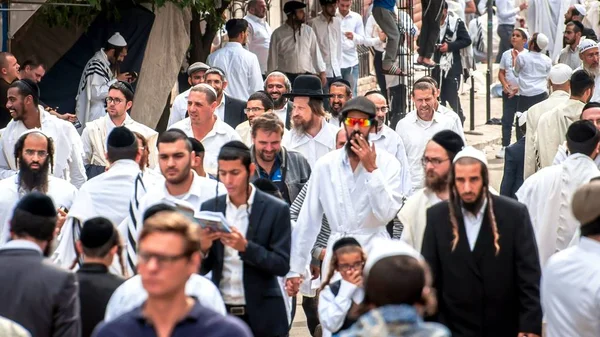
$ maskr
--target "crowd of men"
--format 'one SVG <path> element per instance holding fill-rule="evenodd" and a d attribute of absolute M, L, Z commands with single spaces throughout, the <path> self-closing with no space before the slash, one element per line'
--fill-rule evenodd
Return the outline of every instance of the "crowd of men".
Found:
<path fill-rule="evenodd" d="M 391 91 L 371 91 L 358 95 L 356 45 L 385 47 L 385 54 L 379 54 L 382 74 L 397 80 L 406 73 L 398 59 L 411 32 L 412 23 L 388 22 L 395 12 L 387 0 L 374 0 L 375 37 L 366 35 L 361 15 L 350 10 L 351 0 L 321 0 L 322 12 L 306 26 L 303 2 L 288 1 L 283 9 L 289 20 L 273 32 L 265 21 L 266 3 L 254 0 L 245 19 L 230 19 L 225 26 L 230 41 L 208 57 L 207 63 L 195 62 L 186 69 L 190 86 L 173 100 L 166 132 L 136 122 L 128 113 L 134 103 L 134 74 L 120 72 L 114 67 L 127 56 L 127 41 L 116 32 L 86 65 L 81 78 L 75 114 L 59 114 L 41 102 L 39 85 L 46 67 L 33 59 L 20 64 L 12 53 L 0 53 L 0 66 L 5 102 L 0 115 L 7 120 L 0 133 L 0 336 L 288 336 L 301 300 L 310 336 L 543 336 L 600 336 L 597 309 L 600 305 L 600 208 L 594 206 L 600 195 L 600 103 L 596 102 L 599 46 L 590 39 L 580 39 L 581 23 L 568 21 L 564 50 L 555 66 L 543 52 L 550 43 L 544 34 L 513 27 L 511 45 L 500 56 L 500 77 L 504 90 L 503 137 L 505 168 L 500 194 L 491 187 L 487 154 L 466 144 L 457 92 L 462 71 L 461 52 L 471 42 L 462 19 L 449 12 L 449 2 L 442 2 L 433 21 L 440 30 L 425 26 L 418 43 L 442 42 L 433 53 L 423 46 L 417 62 L 434 70 L 407 86 L 415 110 L 393 112 L 402 116 L 395 125 L 390 119 Z M 570 53 L 572 35 L 582 65 L 572 70 Z M 516 142 L 509 146 L 516 114 Z"/>

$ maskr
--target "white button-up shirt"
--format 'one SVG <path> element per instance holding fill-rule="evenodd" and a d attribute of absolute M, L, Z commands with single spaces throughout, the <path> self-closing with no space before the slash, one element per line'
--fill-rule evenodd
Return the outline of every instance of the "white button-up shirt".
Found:
<path fill-rule="evenodd" d="M 111 296 L 106 308 L 104 320 L 108 322 L 113 320 L 141 305 L 146 301 L 148 295 L 143 286 L 140 274 L 136 275 L 127 280 L 116 289 Z M 192 274 L 186 283 L 185 292 L 187 296 L 195 297 L 201 305 L 218 313 L 224 316 L 226 315 L 226 309 L 222 298 L 217 288 L 211 280 L 197 274 Z"/>
<path fill-rule="evenodd" d="M 299 30 L 295 32 L 290 25 L 284 23 L 273 32 L 270 43 L 268 63 L 268 73 L 277 70 L 287 73 L 298 74 L 310 73 L 314 74 L 326 71 L 326 66 L 319 48 L 315 34 L 310 26 L 302 24 Z M 294 55 L 301 55 L 304 57 L 290 57 Z"/>
<path fill-rule="evenodd" d="M 305 133 L 300 134 L 294 129 L 284 134 L 282 141 L 282 145 L 288 149 L 300 152 L 308 161 L 311 167 L 313 167 L 317 160 L 326 154 L 335 149 L 335 142 L 336 134 L 339 128 L 329 123 L 323 118 L 321 129 L 314 138 L 311 136 Z"/>
<path fill-rule="evenodd" d="M 512 55 L 512 48 L 505 51 L 502 55 L 500 63 L 500 69 L 505 70 L 505 74 L 506 80 L 512 87 L 517 88 L 519 86 L 517 77 L 514 72 L 513 62 Z M 525 49 L 520 53 L 527 53 L 529 50 Z"/>
<path fill-rule="evenodd" d="M 383 149 L 398 159 L 401 166 L 402 192 L 406 197 L 410 194 L 412 187 L 410 175 L 410 167 L 404 144 L 401 137 L 392 129 L 386 125 L 384 125 L 381 131 L 377 133 L 371 133 L 369 136 L 369 140 L 375 144 L 376 150 Z"/>
<path fill-rule="evenodd" d="M 600 242 L 586 237 L 582 237 L 577 245 L 555 254 L 551 257 L 543 270 L 541 284 L 541 303 L 546 317 L 547 327 L 547 336 L 600 336 L 600 262 Z"/>
<path fill-rule="evenodd" d="M 245 101 L 255 92 L 263 89 L 262 75 L 260 65 L 257 56 L 243 47 L 239 42 L 228 42 L 224 47 L 212 53 L 208 56 L 207 63 L 211 66 L 221 68 L 225 73 L 227 78 L 228 84 L 224 92 L 235 98 Z"/>
<path fill-rule="evenodd" d="M 342 48 L 342 39 L 343 38 L 341 27 L 341 20 L 337 17 L 333 17 L 329 23 L 328 19 L 321 13 L 308 24 L 313 28 L 321 53 L 326 65 L 326 77 L 337 77 L 341 76 Z"/>
<path fill-rule="evenodd" d="M 541 52 L 529 52 L 527 53 L 520 53 L 517 57 L 514 72 L 517 77 L 519 86 L 519 94 L 522 96 L 526 96 L 530 97 L 549 92 L 547 86 L 549 73 L 552 66 L 552 62 L 550 58 Z"/>
<path fill-rule="evenodd" d="M 341 21 L 341 30 L 342 34 L 346 32 L 353 32 L 353 40 L 348 39 L 343 34 L 342 41 L 342 55 L 341 68 L 347 68 L 355 66 L 359 63 L 356 45 L 374 46 L 378 44 L 382 41 L 377 37 L 366 37 L 362 16 L 354 11 L 350 11 L 345 17 L 339 11 L 335 14 Z"/>
<path fill-rule="evenodd" d="M 496 11 L 497 9 L 496 15 L 498 19 L 498 25 L 514 25 L 516 21 L 516 17 L 520 10 L 519 6 L 515 6 L 515 0 L 496 0 Z"/>
<path fill-rule="evenodd" d="M 482 225 L 483 219 L 487 205 L 487 199 L 485 199 L 483 204 L 477 214 L 475 215 L 463 208 L 462 207 L 463 219 L 467 238 L 471 251 L 473 251 Z"/>
<path fill-rule="evenodd" d="M 173 102 L 170 112 L 167 128 L 169 128 L 174 124 L 186 118 L 187 111 L 188 99 L 191 89 L 191 88 L 176 96 Z"/>
<path fill-rule="evenodd" d="M 579 58 L 579 53 L 578 49 L 572 50 L 570 46 L 568 44 L 566 47 L 562 49 L 557 60 L 557 63 L 560 63 L 568 65 L 572 69 L 576 69 L 582 65 L 582 61 L 580 57 Z"/>
<path fill-rule="evenodd" d="M 205 154 L 203 163 L 205 171 L 210 174 L 216 175 L 218 166 L 217 158 L 221 148 L 225 144 L 230 141 L 235 140 L 241 141 L 241 139 L 237 132 L 230 126 L 225 123 L 218 117 L 212 129 L 203 139 L 200 140 L 205 149 Z M 190 119 L 189 117 L 171 126 L 171 128 L 176 128 L 182 130 L 189 137 L 194 137 Z"/>
<path fill-rule="evenodd" d="M 231 247 L 225 246 L 222 276 L 219 287 L 225 303 L 229 305 L 246 305 L 243 280 L 243 262 L 240 257 L 238 251 Z M 256 190 L 255 186 L 251 185 L 251 192 L 247 203 L 236 207 L 227 195 L 226 200 L 226 219 L 229 225 L 238 229 L 245 238 L 249 223 L 249 215 L 251 212 Z"/>
<path fill-rule="evenodd" d="M 225 105 L 227 97 L 227 95 L 223 93 L 222 97 L 221 101 L 220 101 L 215 109 L 215 110 L 214 114 L 222 121 L 224 121 L 225 117 Z"/>
<path fill-rule="evenodd" d="M 404 143 L 410 167 L 410 174 L 412 182 L 413 192 L 423 186 L 424 171 L 422 166 L 421 159 L 423 155 L 428 141 L 438 132 L 444 130 L 450 130 L 456 132 L 464 138 L 463 132 L 459 130 L 453 120 L 437 111 L 434 113 L 432 121 L 425 122 L 418 118 L 416 111 L 411 111 L 406 117 L 399 121 L 396 127 L 396 131 L 400 136 Z"/>
<path fill-rule="evenodd" d="M 252 14 L 248 13 L 244 18 L 248 23 L 248 31 L 249 35 L 247 43 L 248 50 L 257 56 L 260 66 L 261 71 L 264 75 L 267 70 L 267 65 L 270 42 L 272 31 L 270 26 L 266 21 Z"/>

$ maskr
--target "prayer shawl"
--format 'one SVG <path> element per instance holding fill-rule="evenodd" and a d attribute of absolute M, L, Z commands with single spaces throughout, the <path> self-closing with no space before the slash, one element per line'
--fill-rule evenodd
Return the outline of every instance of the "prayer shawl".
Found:
<path fill-rule="evenodd" d="M 529 32 L 532 34 L 536 32 L 542 33 L 547 36 L 549 41 L 547 49 L 550 54 L 550 58 L 553 60 L 557 59 L 563 47 L 563 41 L 562 37 L 565 28 L 564 19 L 565 14 L 572 3 L 577 3 L 576 1 L 562 0 L 534 0 L 528 2 L 528 18 Z"/>
<path fill-rule="evenodd" d="M 541 116 L 538 124 L 536 141 L 534 146 L 538 151 L 540 159 L 540 164 L 542 168 L 552 165 L 552 163 L 559 145 L 563 143 L 566 139 L 567 128 L 575 121 L 580 120 L 580 116 L 585 103 L 578 100 L 570 99 L 565 103 L 558 106 Z"/>
<path fill-rule="evenodd" d="M 126 242 L 126 253 L 125 266 L 127 269 L 130 276 L 136 274 L 137 258 L 137 252 L 138 234 L 143 224 L 137 220 L 143 218 L 138 216 L 140 203 L 140 201 L 147 191 L 141 172 L 136 178 L 134 187 L 134 191 L 129 202 L 129 208 L 128 215 L 121 223 L 118 227 L 122 240 Z"/>
<path fill-rule="evenodd" d="M 112 123 L 109 116 L 106 115 L 101 118 L 88 123 L 82 135 L 83 138 L 88 137 L 89 141 L 90 149 L 86 149 L 86 163 L 105 167 L 109 165 L 105 155 L 107 151 L 106 147 L 106 143 L 108 135 L 108 123 Z M 126 118 L 122 126 L 124 126 L 133 132 L 137 132 L 143 135 L 148 144 L 149 152 L 148 160 L 150 169 L 154 169 L 157 165 L 158 156 L 157 151 L 157 146 L 158 132 L 140 123 L 135 121 L 127 114 Z"/>
<path fill-rule="evenodd" d="M 108 94 L 108 87 L 117 81 L 110 67 L 110 63 L 103 49 L 101 49 L 89 60 L 85 67 L 81 77 L 76 98 L 76 116 L 84 128 L 86 123 L 97 119 L 105 115 L 105 100 Z"/>
<path fill-rule="evenodd" d="M 518 200 L 526 205 L 529 211 L 536 236 L 540 258 L 540 262 L 543 267 L 548 259 L 555 253 L 568 247 L 572 240 L 580 224 L 574 217 L 571 210 L 571 203 L 572 197 L 577 188 L 587 183 L 593 178 L 600 176 L 600 171 L 594 161 L 588 156 L 581 154 L 572 154 L 561 164 L 544 168 L 527 179 L 516 193 Z"/>
<path fill-rule="evenodd" d="M 524 180 L 540 169 L 539 152 L 537 141 L 537 131 L 540 118 L 545 114 L 554 108 L 567 102 L 570 96 L 568 92 L 560 90 L 556 90 L 547 99 L 531 107 L 527 112 L 527 118 L 526 125 L 527 131 L 525 137 L 526 137 L 524 171 Z"/>
<path fill-rule="evenodd" d="M 449 14 L 447 18 L 447 23 L 444 41 L 448 42 L 452 42 L 456 41 L 457 37 L 458 26 L 461 21 L 459 17 Z M 472 45 L 469 45 L 468 47 L 460 49 L 461 63 L 463 71 L 468 70 L 473 63 L 473 52 Z M 454 52 L 447 52 L 441 54 L 440 61 L 440 67 L 445 77 L 449 72 L 454 62 L 453 57 Z"/>
<path fill-rule="evenodd" d="M 440 201 L 439 198 L 434 204 L 433 200 L 437 198 L 432 191 L 427 188 L 423 188 L 418 190 L 409 197 L 400 211 L 398 217 L 403 226 L 403 230 L 401 239 L 420 253 L 426 225 L 426 212 L 429 207 Z"/>

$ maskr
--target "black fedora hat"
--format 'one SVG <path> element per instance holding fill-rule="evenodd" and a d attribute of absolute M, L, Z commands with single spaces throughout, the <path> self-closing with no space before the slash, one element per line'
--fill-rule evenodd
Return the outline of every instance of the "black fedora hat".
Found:
<path fill-rule="evenodd" d="M 320 78 L 314 75 L 300 75 L 295 79 L 292 87 L 292 91 L 283 95 L 284 97 L 293 99 L 295 97 L 326 98 L 331 97 L 331 95 L 323 93 L 322 85 Z"/>

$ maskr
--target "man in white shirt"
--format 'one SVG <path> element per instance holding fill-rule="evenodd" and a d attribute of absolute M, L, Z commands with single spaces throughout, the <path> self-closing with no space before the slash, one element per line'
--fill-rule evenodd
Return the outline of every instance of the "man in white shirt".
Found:
<path fill-rule="evenodd" d="M 336 0 L 319 0 L 322 10 L 315 18 L 311 20 L 309 24 L 313 30 L 317 40 L 321 54 L 326 65 L 325 73 L 328 83 L 337 78 L 341 77 L 342 43 L 341 20 L 336 16 L 337 4 Z M 325 93 L 330 89 L 325 85 Z"/>
<path fill-rule="evenodd" d="M 593 95 L 590 101 L 596 102 L 600 102 L 600 48 L 596 42 L 592 40 L 586 39 L 581 39 L 579 45 L 578 44 L 579 53 L 582 63 L 580 67 L 573 70 L 578 70 L 583 69 L 587 71 L 594 76 L 595 80 L 595 85 Z"/>
<path fill-rule="evenodd" d="M 158 133 L 154 130 L 142 124 L 135 121 L 129 116 L 128 112 L 133 104 L 134 92 L 130 84 L 126 82 L 116 82 L 110 86 L 106 101 L 107 107 L 105 116 L 88 123 L 81 136 L 83 144 L 84 154 L 84 162 L 88 179 L 104 172 L 108 162 L 106 159 L 106 141 L 108 136 L 115 127 L 123 126 L 132 131 L 137 132 L 144 136 L 148 145 L 149 154 L 148 163 L 151 169 L 155 168 L 157 162 L 156 141 L 158 137 Z"/>
<path fill-rule="evenodd" d="M 314 30 L 309 26 L 305 24 L 306 18 L 306 14 L 304 10 L 307 5 L 299 1 L 292 0 L 287 2 L 283 7 L 283 11 L 287 16 L 287 20 L 272 33 L 269 50 L 268 65 L 268 72 L 278 70 L 286 74 L 289 80 L 293 83 L 296 77 L 302 74 L 315 74 L 319 75 L 322 85 L 326 85 L 327 81 L 326 74 L 326 65 L 321 53 Z"/>
<path fill-rule="evenodd" d="M 83 223 L 93 217 L 102 216 L 107 218 L 114 224 L 119 224 L 128 216 L 130 209 L 130 199 L 135 190 L 136 181 L 141 178 L 141 173 L 139 162 L 142 156 L 142 151 L 139 147 L 135 135 L 125 127 L 115 127 L 108 137 L 107 142 L 107 157 L 110 167 L 106 172 L 83 184 L 78 193 L 77 199 L 69 211 L 66 222 L 61 231 L 57 241 L 57 248 L 52 257 L 55 263 L 64 268 L 70 268 L 76 260 L 75 242 L 79 235 Z"/>
<path fill-rule="evenodd" d="M 270 42 L 272 31 L 267 21 L 266 23 L 267 6 L 265 0 L 250 0 L 247 5 L 247 10 L 248 12 L 244 18 L 248 23 L 248 35 L 247 44 L 248 50 L 257 56 L 260 66 L 261 73 L 265 76 L 267 72 L 267 65 Z"/>
<path fill-rule="evenodd" d="M 290 269 L 290 253 L 291 227 L 289 206 L 283 201 L 259 190 L 249 182 L 256 168 L 251 159 L 250 149 L 237 140 L 224 145 L 219 154 L 219 178 L 226 187 L 227 195 L 214 197 L 202 204 L 201 211 L 222 212 L 230 228 L 230 232 L 215 232 L 205 228 L 201 233 L 201 248 L 206 257 L 202 265 L 202 274 L 212 272 L 212 280 L 219 288 L 229 314 L 236 316 L 246 322 L 255 336 L 283 336 L 288 333 L 289 325 L 282 292 L 277 277 L 284 277 Z"/>
<path fill-rule="evenodd" d="M 600 336 L 600 322 L 597 315 L 600 304 L 600 266 L 597 262 L 600 258 L 600 210 L 596 204 L 600 197 L 600 182 L 593 181 L 582 186 L 575 192 L 571 206 L 573 214 L 580 224 L 581 238 L 577 245 L 564 250 L 555 254 L 551 257 L 543 270 L 543 277 L 541 283 L 542 306 L 546 317 L 546 332 L 548 336 Z"/>
<path fill-rule="evenodd" d="M 511 44 L 510 39 L 516 23 L 517 14 L 528 7 L 526 2 L 522 3 L 518 6 L 515 6 L 515 0 L 496 0 L 496 15 L 498 19 L 498 24 L 497 33 L 500 38 L 500 43 L 495 62 L 499 64 L 503 53 L 511 48 Z"/>
<path fill-rule="evenodd" d="M 94 55 L 87 63 L 82 73 L 76 98 L 76 116 L 84 128 L 86 123 L 104 116 L 105 112 L 104 104 L 108 91 L 109 86 L 118 81 L 129 81 L 132 76 L 128 73 L 115 74 L 113 71 L 116 65 L 124 60 L 127 54 L 127 44 L 124 38 L 117 32 L 107 41 L 106 45 L 97 52 Z"/>
<path fill-rule="evenodd" d="M 252 127 L 254 118 L 258 117 L 265 113 L 272 112 L 273 108 L 273 102 L 266 92 L 261 90 L 254 93 L 249 97 L 245 110 L 248 120 L 242 123 L 235 128 L 235 130 L 239 135 L 243 143 L 247 146 L 252 146 Z"/>
<path fill-rule="evenodd" d="M 221 68 L 213 67 L 205 72 L 204 82 L 213 88 L 217 94 L 217 104 L 214 112 L 220 119 L 233 128 L 237 127 L 241 123 L 247 119 L 244 110 L 247 101 L 235 98 L 225 93 L 225 89 L 227 88 L 229 83 L 225 73 Z M 189 118 L 189 113 L 184 116 Z"/>
<path fill-rule="evenodd" d="M 173 125 L 170 129 L 178 129 L 182 131 L 189 137 L 193 137 L 201 141 L 205 148 L 204 167 L 208 174 L 216 175 L 217 169 L 217 157 L 222 145 L 232 140 L 239 140 L 241 139 L 237 132 L 230 126 L 225 123 L 214 113 L 217 106 L 217 94 L 213 88 L 207 83 L 203 83 L 192 88 L 188 98 L 188 111 L 189 117 Z"/>
<path fill-rule="evenodd" d="M 191 88 L 176 96 L 173 102 L 170 112 L 167 128 L 171 127 L 175 123 L 185 118 L 187 114 L 187 99 L 189 95 Z M 196 62 L 189 66 L 187 70 L 188 78 L 188 82 L 191 87 L 204 82 L 204 77 L 205 73 L 210 67 L 204 63 L 200 62 Z"/>
<path fill-rule="evenodd" d="M 366 92 L 365 97 L 375 104 L 376 108 L 376 113 L 377 127 L 374 133 L 369 134 L 369 138 L 375 145 L 377 149 L 383 149 L 395 157 L 399 162 L 401 166 L 402 193 L 407 196 L 410 195 L 412 187 L 412 182 L 410 176 L 410 167 L 408 161 L 404 144 L 401 137 L 392 129 L 386 124 L 387 115 L 389 110 L 385 97 L 377 91 Z"/>
<path fill-rule="evenodd" d="M 519 201 L 527 206 L 534 229 L 542 268 L 553 254 L 568 247 L 576 232 L 578 223 L 571 212 L 570 207 L 573 194 L 577 188 L 600 175 L 600 171 L 594 160 L 598 154 L 598 145 L 600 138 L 600 133 L 590 121 L 580 120 L 570 125 L 567 132 L 567 147 L 571 153 L 563 163 L 544 168 L 531 176 L 526 180 L 516 194 Z"/>
<path fill-rule="evenodd" d="M 291 101 L 287 99 L 284 95 L 291 91 L 291 82 L 284 73 L 277 71 L 273 71 L 267 75 L 264 84 L 264 90 L 266 91 L 273 101 L 274 107 L 273 111 L 283 122 L 288 131 L 291 127 L 291 117 L 293 105 Z"/>
<path fill-rule="evenodd" d="M 348 141 L 344 148 L 332 152 L 324 156 L 314 165 L 304 204 L 301 209 L 293 232 L 290 271 L 286 283 L 288 294 L 298 292 L 301 276 L 310 263 L 310 252 L 321 228 L 322 216 L 326 216 L 331 230 L 322 269 L 322 276 L 328 275 L 332 245 L 342 237 L 352 236 L 363 246 L 368 255 L 371 248 L 370 242 L 377 237 L 390 238 L 385 226 L 396 216 L 402 205 L 405 196 L 401 193 L 401 168 L 399 162 L 391 155 L 383 150 L 376 149 L 375 145 L 369 142 L 369 134 L 376 129 L 376 106 L 365 97 L 358 97 L 349 101 L 341 112 Z"/>
<path fill-rule="evenodd" d="M 0 246 L 7 242 L 10 237 L 9 221 L 16 203 L 26 194 L 35 191 L 48 195 L 52 200 L 57 210 L 57 224 L 58 230 L 64 224 L 66 213 L 71 207 L 78 191 L 73 185 L 62 179 L 49 175 L 53 168 L 52 158 L 55 150 L 52 139 L 39 130 L 31 130 L 23 134 L 16 143 L 14 151 L 17 155 L 15 159 L 19 168 L 18 174 L 0 181 Z"/>
<path fill-rule="evenodd" d="M 562 49 L 556 62 L 557 63 L 562 63 L 568 65 L 572 69 L 576 69 L 581 66 L 582 62 L 579 53 L 578 46 L 582 37 L 583 25 L 578 21 L 574 21 L 567 23 L 565 29 L 563 39 L 566 46 Z"/>
<path fill-rule="evenodd" d="M 423 238 L 425 230 L 427 217 L 426 214 L 428 208 L 436 204 L 449 198 L 450 169 L 454 158 L 459 151 L 464 147 L 464 141 L 459 135 L 452 131 L 448 130 L 442 130 L 434 135 L 427 145 L 422 158 L 422 163 L 425 170 L 425 188 L 418 190 L 407 199 L 403 207 L 398 214 L 398 218 L 403 225 L 403 229 L 401 239 L 413 247 L 418 251 L 421 251 Z"/>
<path fill-rule="evenodd" d="M 243 47 L 246 43 L 248 35 L 248 22 L 243 19 L 230 19 L 225 25 L 229 38 L 229 42 L 223 47 L 208 56 L 207 63 L 212 67 L 217 67 L 223 70 L 227 74 L 228 80 L 228 85 L 224 89 L 226 93 L 230 96 L 243 101 L 247 100 L 250 95 L 262 88 L 262 77 L 260 65 L 257 56 Z"/>
<path fill-rule="evenodd" d="M 537 130 L 539 121 L 542 116 L 556 107 L 568 101 L 570 96 L 570 80 L 573 70 L 568 66 L 564 64 L 558 64 L 553 66 L 550 72 L 549 77 L 552 93 L 546 100 L 532 106 L 527 112 L 527 118 L 526 125 L 527 131 L 525 137 L 526 144 L 525 146 L 524 179 L 535 173 L 539 168 L 539 151 L 536 147 Z"/>
<path fill-rule="evenodd" d="M 431 83 L 423 81 L 417 82 L 413 85 L 412 99 L 415 104 L 416 110 L 409 112 L 406 117 L 399 121 L 396 127 L 396 131 L 400 136 L 404 143 L 410 167 L 410 175 L 412 182 L 412 192 L 423 187 L 423 168 L 421 163 L 421 159 L 427 143 L 433 135 L 442 130 L 451 130 L 457 133 L 464 139 L 464 132 L 460 130 L 452 119 L 444 115 L 436 108 L 435 93 L 436 88 Z"/>
<path fill-rule="evenodd" d="M 329 111 L 331 116 L 328 120 L 330 124 L 332 124 L 337 127 L 339 127 L 341 123 L 341 116 L 340 112 L 348 100 L 354 97 L 352 91 L 350 82 L 345 79 L 336 79 L 331 82 L 329 86 L 329 94 L 331 95 L 329 99 Z"/>
<path fill-rule="evenodd" d="M 540 33 L 534 33 L 528 43 L 529 52 L 525 53 L 521 52 L 515 57 L 513 57 L 513 73 L 517 76 L 519 92 L 519 98 L 517 104 L 517 112 L 522 112 L 526 111 L 532 106 L 544 100 L 548 97 L 548 78 L 552 65 L 552 60 L 543 52 L 548 45 L 548 37 Z M 513 54 L 517 54 L 517 50 L 513 50 Z"/>
<path fill-rule="evenodd" d="M 313 75 L 300 75 L 294 83 L 292 92 L 284 95 L 292 100 L 293 104 L 293 129 L 289 132 L 284 134 L 282 143 L 286 148 L 298 151 L 304 155 L 312 168 L 320 157 L 333 150 L 335 145 L 335 137 L 338 127 L 328 123 L 325 117 L 326 113 L 323 107 L 323 100 L 331 95 L 323 94 L 319 79 Z"/>
<path fill-rule="evenodd" d="M 39 108 L 39 87 L 29 79 L 14 81 L 9 87 L 7 107 L 13 119 L 3 131 L 0 141 L 0 178 L 3 179 L 15 175 L 18 170 L 14 156 L 14 150 L 15 144 L 20 136 L 29 129 L 38 128 L 54 141 L 56 151 L 53 159 L 54 169 L 53 175 L 58 178 L 65 179 L 79 189 L 87 179 L 83 162 L 83 145 L 77 131 L 71 123 L 60 119 Z"/>

